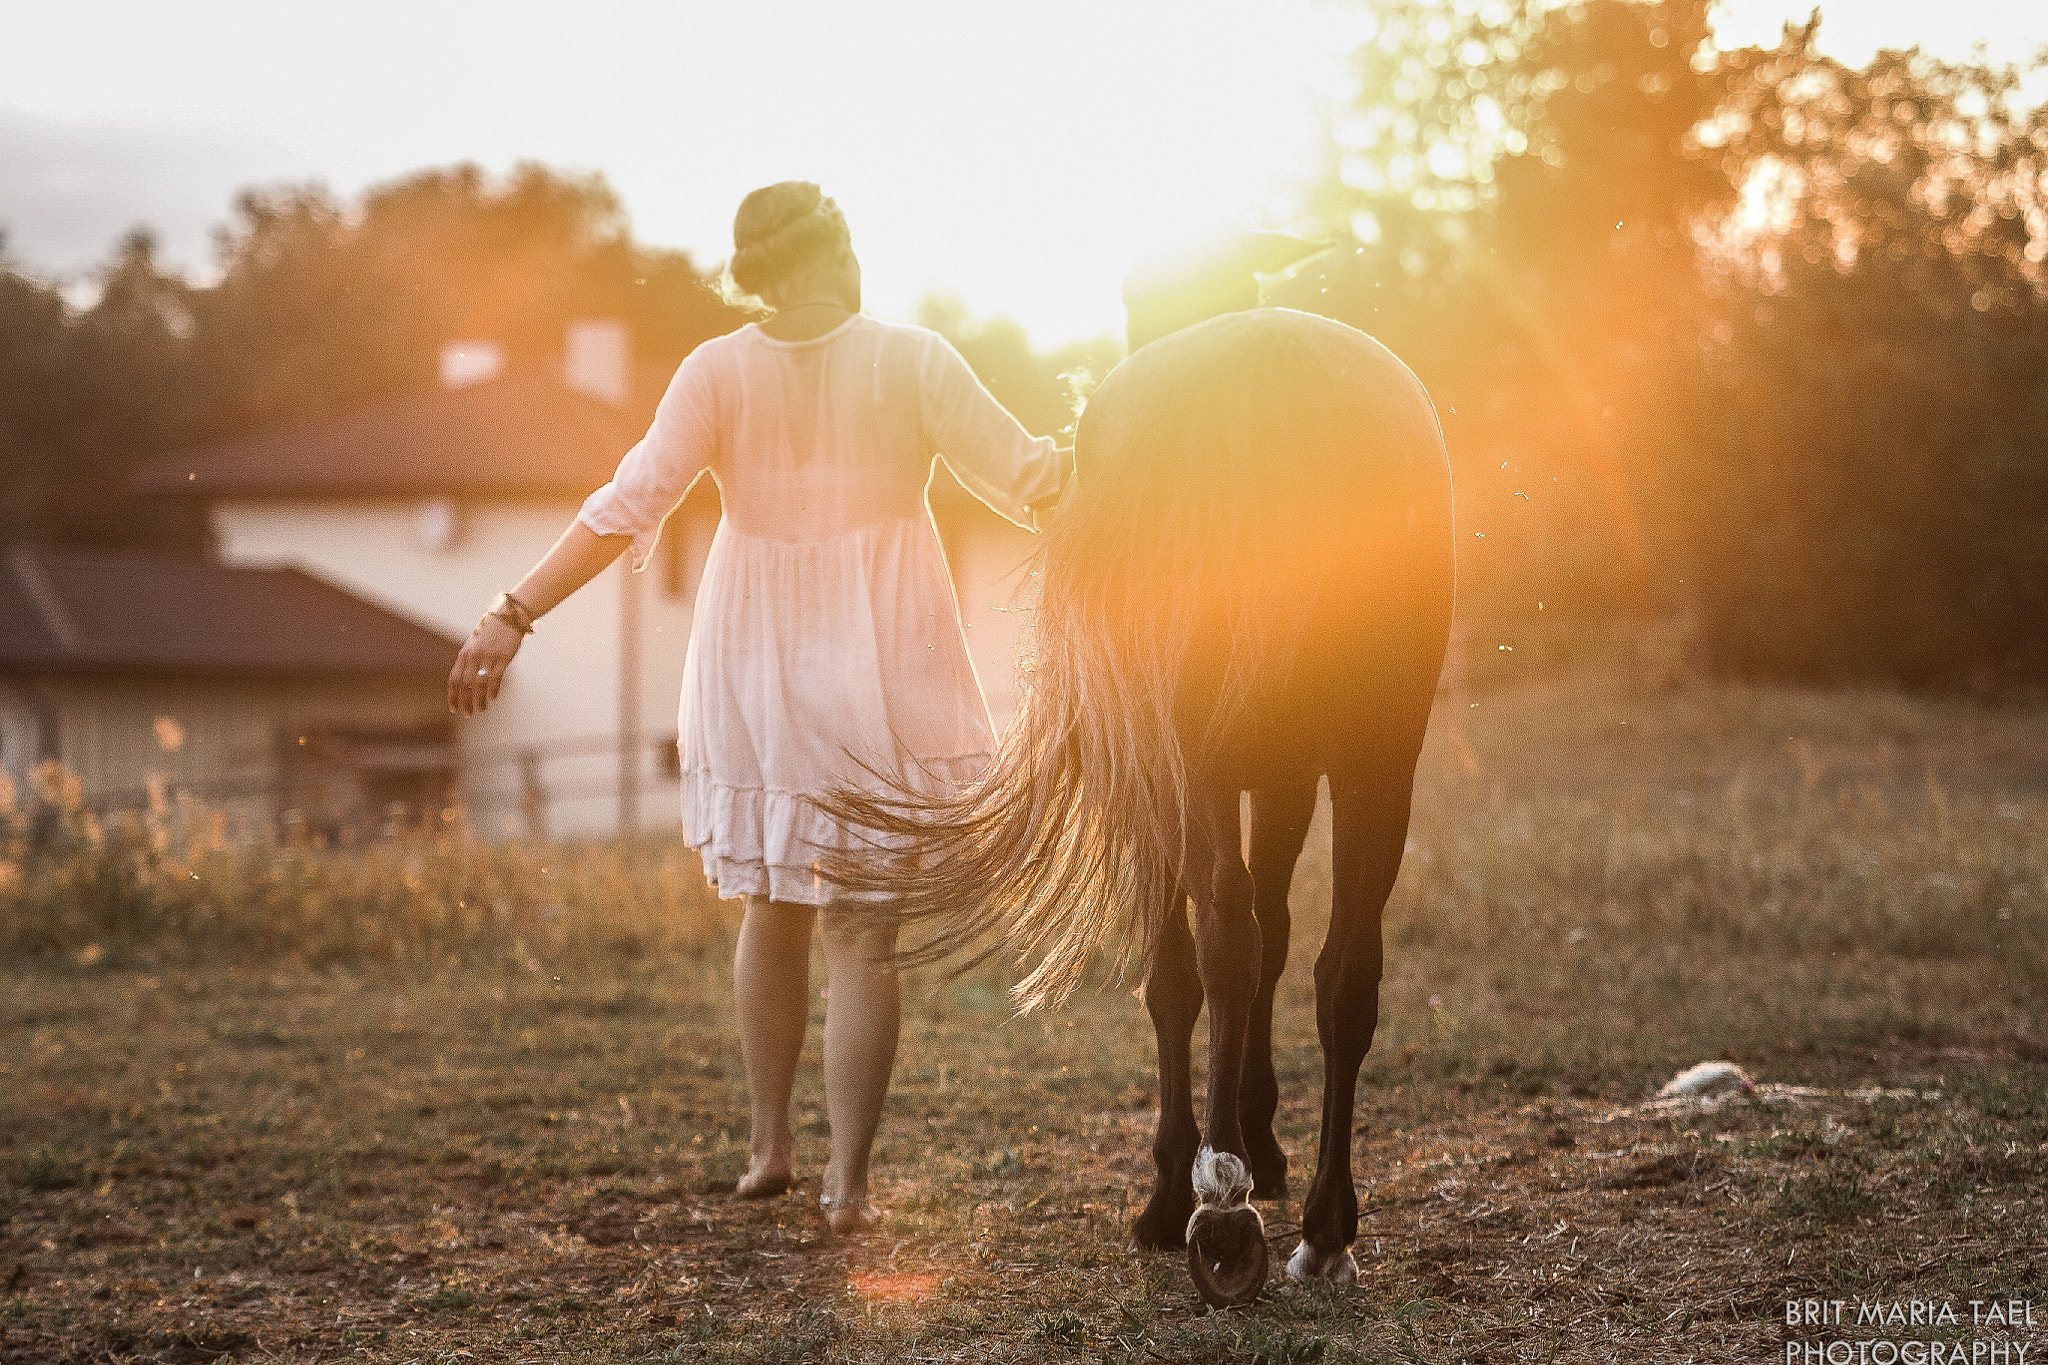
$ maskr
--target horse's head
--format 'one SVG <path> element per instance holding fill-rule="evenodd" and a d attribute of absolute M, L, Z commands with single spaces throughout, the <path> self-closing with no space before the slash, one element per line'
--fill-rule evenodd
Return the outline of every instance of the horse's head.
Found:
<path fill-rule="evenodd" d="M 1123 297 L 1127 313 L 1127 345 L 1131 353 L 1159 338 L 1216 315 L 1258 307 L 1261 302 L 1258 276 L 1276 273 L 1323 249 L 1322 245 L 1279 234 L 1239 230 L 1216 236 L 1148 257 L 1133 267 L 1124 280 Z"/>

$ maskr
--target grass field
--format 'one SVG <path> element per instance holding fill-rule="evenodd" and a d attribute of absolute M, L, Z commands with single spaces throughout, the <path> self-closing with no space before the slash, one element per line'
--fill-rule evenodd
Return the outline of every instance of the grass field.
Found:
<path fill-rule="evenodd" d="M 1250 1309 L 1207 1313 L 1176 1256 L 1133 1251 L 1125 1227 L 1146 1194 L 1154 1091 L 1149 1026 L 1126 990 L 1088 993 L 1057 1014 L 1010 1019 L 997 968 L 951 982 L 917 974 L 878 1160 L 881 1230 L 834 1242 L 810 1205 L 826 1141 L 814 1056 L 797 1094 L 806 1188 L 764 1205 L 730 1195 L 744 1162 L 744 1085 L 728 1008 L 731 922 L 674 846 L 522 850 L 422 838 L 344 861 L 316 850 L 243 847 L 191 810 L 36 834 L 17 816 L 1 863 L 0 1360 L 777 1361 L 1767 1361 L 1832 1341 L 1961 1343 L 1979 1362 L 1996 1343 L 2048 1352 L 2048 713 L 1899 698 L 1647 683 L 1593 671 L 1459 698 L 1440 710 L 1424 762 L 1411 850 L 1385 926 L 1389 967 L 1354 1140 L 1363 1206 L 1357 1289 L 1274 1283 Z M 1327 906 L 1327 857 L 1314 840 L 1295 887 L 1297 964 L 1281 994 L 1282 1135 L 1301 1191 L 1314 1160 L 1318 1066 L 1305 964 Z M 1761 1089 L 1709 1113 L 1643 1103 L 1675 1070 L 1713 1056 L 1737 1059 Z M 1786 1324 L 1786 1301 L 1844 1301 L 1843 1323 Z M 1266 1209 L 1277 1262 L 1291 1250 L 1292 1204 Z"/>

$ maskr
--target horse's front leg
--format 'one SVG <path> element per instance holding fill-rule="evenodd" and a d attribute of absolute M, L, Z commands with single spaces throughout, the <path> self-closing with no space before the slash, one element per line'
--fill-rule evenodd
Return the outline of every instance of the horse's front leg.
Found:
<path fill-rule="evenodd" d="M 1259 982 L 1248 1019 L 1239 1112 L 1255 1199 L 1281 1199 L 1285 1196 L 1287 1161 L 1274 1133 L 1273 1122 L 1278 1103 L 1278 1086 L 1272 1059 L 1272 1015 L 1276 988 L 1287 962 L 1291 925 L 1288 897 L 1292 877 L 1315 807 L 1316 783 L 1313 778 L 1291 784 L 1278 784 L 1254 790 L 1251 797 L 1250 864 L 1261 950 Z"/>
<path fill-rule="evenodd" d="M 1131 1227 L 1136 1244 L 1149 1250 L 1184 1246 L 1187 1222 L 1195 1207 L 1190 1173 L 1199 1143 L 1191 1091 L 1191 1037 L 1204 998 L 1185 910 L 1186 892 L 1175 882 L 1155 926 L 1152 960 L 1144 982 L 1144 1002 L 1155 1029 L 1158 1059 L 1159 1117 L 1154 1139 L 1155 1182 L 1150 1201 Z"/>

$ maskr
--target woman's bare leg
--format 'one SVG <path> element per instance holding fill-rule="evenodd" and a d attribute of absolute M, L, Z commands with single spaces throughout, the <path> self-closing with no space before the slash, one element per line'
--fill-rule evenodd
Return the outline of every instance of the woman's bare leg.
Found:
<path fill-rule="evenodd" d="M 736 950 L 734 970 L 735 998 L 751 1106 L 750 1168 L 737 1187 L 742 1196 L 763 1197 L 787 1189 L 793 1177 L 792 1088 L 808 1020 L 808 968 L 814 913 L 811 907 L 748 896 Z"/>
<path fill-rule="evenodd" d="M 824 1060 L 828 1113 L 831 1126 L 831 1153 L 823 1183 L 823 1201 L 832 1231 L 845 1234 L 872 1226 L 878 1215 L 868 1203 L 869 1160 L 894 1064 L 900 1023 L 900 986 L 895 969 L 887 960 L 896 947 L 894 927 L 835 925 L 828 915 L 823 936 L 830 983 L 825 1025 Z"/>

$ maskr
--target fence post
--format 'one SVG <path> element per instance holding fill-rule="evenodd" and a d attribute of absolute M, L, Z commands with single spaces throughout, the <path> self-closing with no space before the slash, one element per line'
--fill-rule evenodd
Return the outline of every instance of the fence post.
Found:
<path fill-rule="evenodd" d="M 619 559 L 620 585 L 619 671 L 618 686 L 618 835 L 634 834 L 638 827 L 639 766 L 641 756 L 641 609 L 639 576 L 633 572 L 630 554 Z"/>
<path fill-rule="evenodd" d="M 547 795 L 541 773 L 541 761 L 539 753 L 530 747 L 519 751 L 517 760 L 520 784 L 520 803 L 528 837 L 538 842 L 546 839 Z"/>

